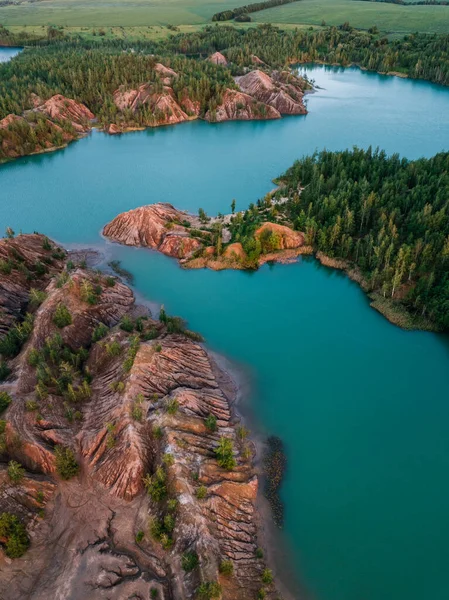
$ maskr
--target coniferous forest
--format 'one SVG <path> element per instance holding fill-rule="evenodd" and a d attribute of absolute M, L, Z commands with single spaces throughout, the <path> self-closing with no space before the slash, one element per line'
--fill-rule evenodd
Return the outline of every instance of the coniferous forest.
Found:
<path fill-rule="evenodd" d="M 441 329 L 449 330 L 449 153 L 440 153 L 430 159 L 408 160 L 397 155 L 387 156 L 384 151 L 355 149 L 341 152 L 321 152 L 297 161 L 281 178 L 288 190 L 289 200 L 285 207 L 286 213 L 298 229 L 305 232 L 308 243 L 328 256 L 351 261 L 360 269 L 368 285 L 368 290 L 378 292 L 382 297 L 397 300 L 417 317 L 427 317 Z"/>

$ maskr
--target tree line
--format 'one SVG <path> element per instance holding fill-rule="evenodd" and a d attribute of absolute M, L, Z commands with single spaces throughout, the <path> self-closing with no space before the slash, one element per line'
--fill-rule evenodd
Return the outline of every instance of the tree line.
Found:
<path fill-rule="evenodd" d="M 250 13 L 258 12 L 264 10 L 274 7 L 299 1 L 300 0 L 268 0 L 261 2 L 253 3 L 233 9 L 230 9 L 216 13 L 212 17 L 212 21 L 229 21 L 243 15 L 247 15 Z"/>

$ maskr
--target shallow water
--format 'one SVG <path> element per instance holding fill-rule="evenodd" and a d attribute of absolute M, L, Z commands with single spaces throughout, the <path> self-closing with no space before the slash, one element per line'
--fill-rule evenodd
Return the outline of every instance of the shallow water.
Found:
<path fill-rule="evenodd" d="M 287 508 L 284 539 L 293 568 L 313 599 L 322 600 L 447 600 L 449 593 L 447 573 L 447 541 L 449 537 L 449 344 L 447 336 L 403 332 L 372 310 L 358 286 L 339 273 L 319 266 L 312 258 L 293 265 L 264 266 L 258 273 L 182 271 L 175 261 L 149 251 L 106 244 L 107 252 L 135 274 L 136 289 L 147 298 L 164 304 L 169 313 L 185 316 L 191 328 L 202 332 L 211 347 L 241 363 L 252 377 L 253 392 L 246 402 L 259 433 L 281 435 L 288 453 L 288 471 L 283 493 Z M 308 71 L 323 89 L 308 97 L 309 115 L 272 122 L 211 124 L 199 122 L 112 137 L 97 132 L 62 151 L 23 159 L 0 167 L 0 227 L 42 231 L 64 243 L 98 244 L 100 228 L 120 211 L 161 200 L 195 212 L 200 206 L 210 213 L 227 212 L 233 197 L 240 209 L 272 189 L 271 179 L 287 168 L 295 158 L 323 147 L 330 149 L 373 145 L 414 158 L 447 149 L 449 134 L 449 91 L 434 85 L 369 74 L 355 69 L 339 70 L 318 67 Z"/>

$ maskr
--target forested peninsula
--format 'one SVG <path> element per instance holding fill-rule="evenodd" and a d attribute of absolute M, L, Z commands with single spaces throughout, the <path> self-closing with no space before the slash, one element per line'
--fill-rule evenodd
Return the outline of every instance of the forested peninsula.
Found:
<path fill-rule="evenodd" d="M 197 217 L 178 211 L 169 205 L 152 205 L 132 210 L 119 216 L 105 227 L 104 235 L 112 240 L 129 245 L 149 247 L 179 259 L 185 268 L 234 269 L 255 269 L 267 262 L 288 262 L 300 255 L 315 254 L 324 265 L 344 270 L 369 294 L 373 306 L 394 323 L 408 329 L 415 328 L 449 331 L 449 153 L 441 153 L 432 158 L 409 161 L 396 155 L 388 157 L 383 151 L 370 149 L 339 152 L 321 152 L 297 161 L 279 180 L 279 189 L 249 207 L 246 211 L 210 219 L 201 208 Z"/>

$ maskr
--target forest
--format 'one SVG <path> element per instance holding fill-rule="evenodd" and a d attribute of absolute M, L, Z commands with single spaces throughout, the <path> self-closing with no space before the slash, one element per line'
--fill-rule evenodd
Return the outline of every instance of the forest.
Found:
<path fill-rule="evenodd" d="M 415 316 L 429 318 L 440 329 L 449 331 L 449 153 L 441 153 L 429 159 L 410 161 L 397 155 L 387 156 L 384 151 L 355 149 L 341 152 L 323 151 L 297 161 L 280 179 L 288 191 L 289 200 L 285 206 L 285 215 L 295 224 L 295 228 L 306 233 L 307 242 L 326 255 L 352 262 L 361 270 L 370 290 L 401 303 Z M 286 196 L 286 190 L 282 189 L 279 193 Z"/>
<path fill-rule="evenodd" d="M 188 93 L 191 99 L 200 101 L 203 112 L 219 103 L 223 89 L 234 86 L 232 76 L 242 73 L 246 66 L 252 65 L 252 56 L 256 55 L 273 68 L 295 63 L 318 62 L 344 65 L 357 64 L 367 69 L 382 72 L 396 71 L 413 78 L 425 79 L 449 85 L 449 35 L 409 35 L 400 40 L 389 41 L 375 33 L 359 32 L 346 24 L 340 28 L 331 27 L 321 30 L 303 30 L 283 31 L 267 24 L 242 31 L 232 26 L 209 26 L 200 32 L 174 35 L 165 40 L 132 42 L 132 48 L 126 40 L 100 41 L 88 41 L 75 38 L 60 38 L 51 27 L 42 40 L 23 42 L 29 45 L 22 53 L 9 62 L 0 65 L 0 119 L 11 113 L 20 114 L 31 107 L 30 93 L 34 93 L 45 99 L 58 92 L 86 104 L 102 122 L 113 122 L 117 111 L 111 95 L 120 85 L 135 86 L 158 78 L 152 68 L 158 59 L 183 75 L 176 82 L 174 88 L 176 94 Z M 224 52 L 231 65 L 225 67 L 202 60 L 217 50 Z M 5 34 L 4 27 L 0 32 L 0 44 Z M 16 36 L 15 43 L 21 42 Z"/>

